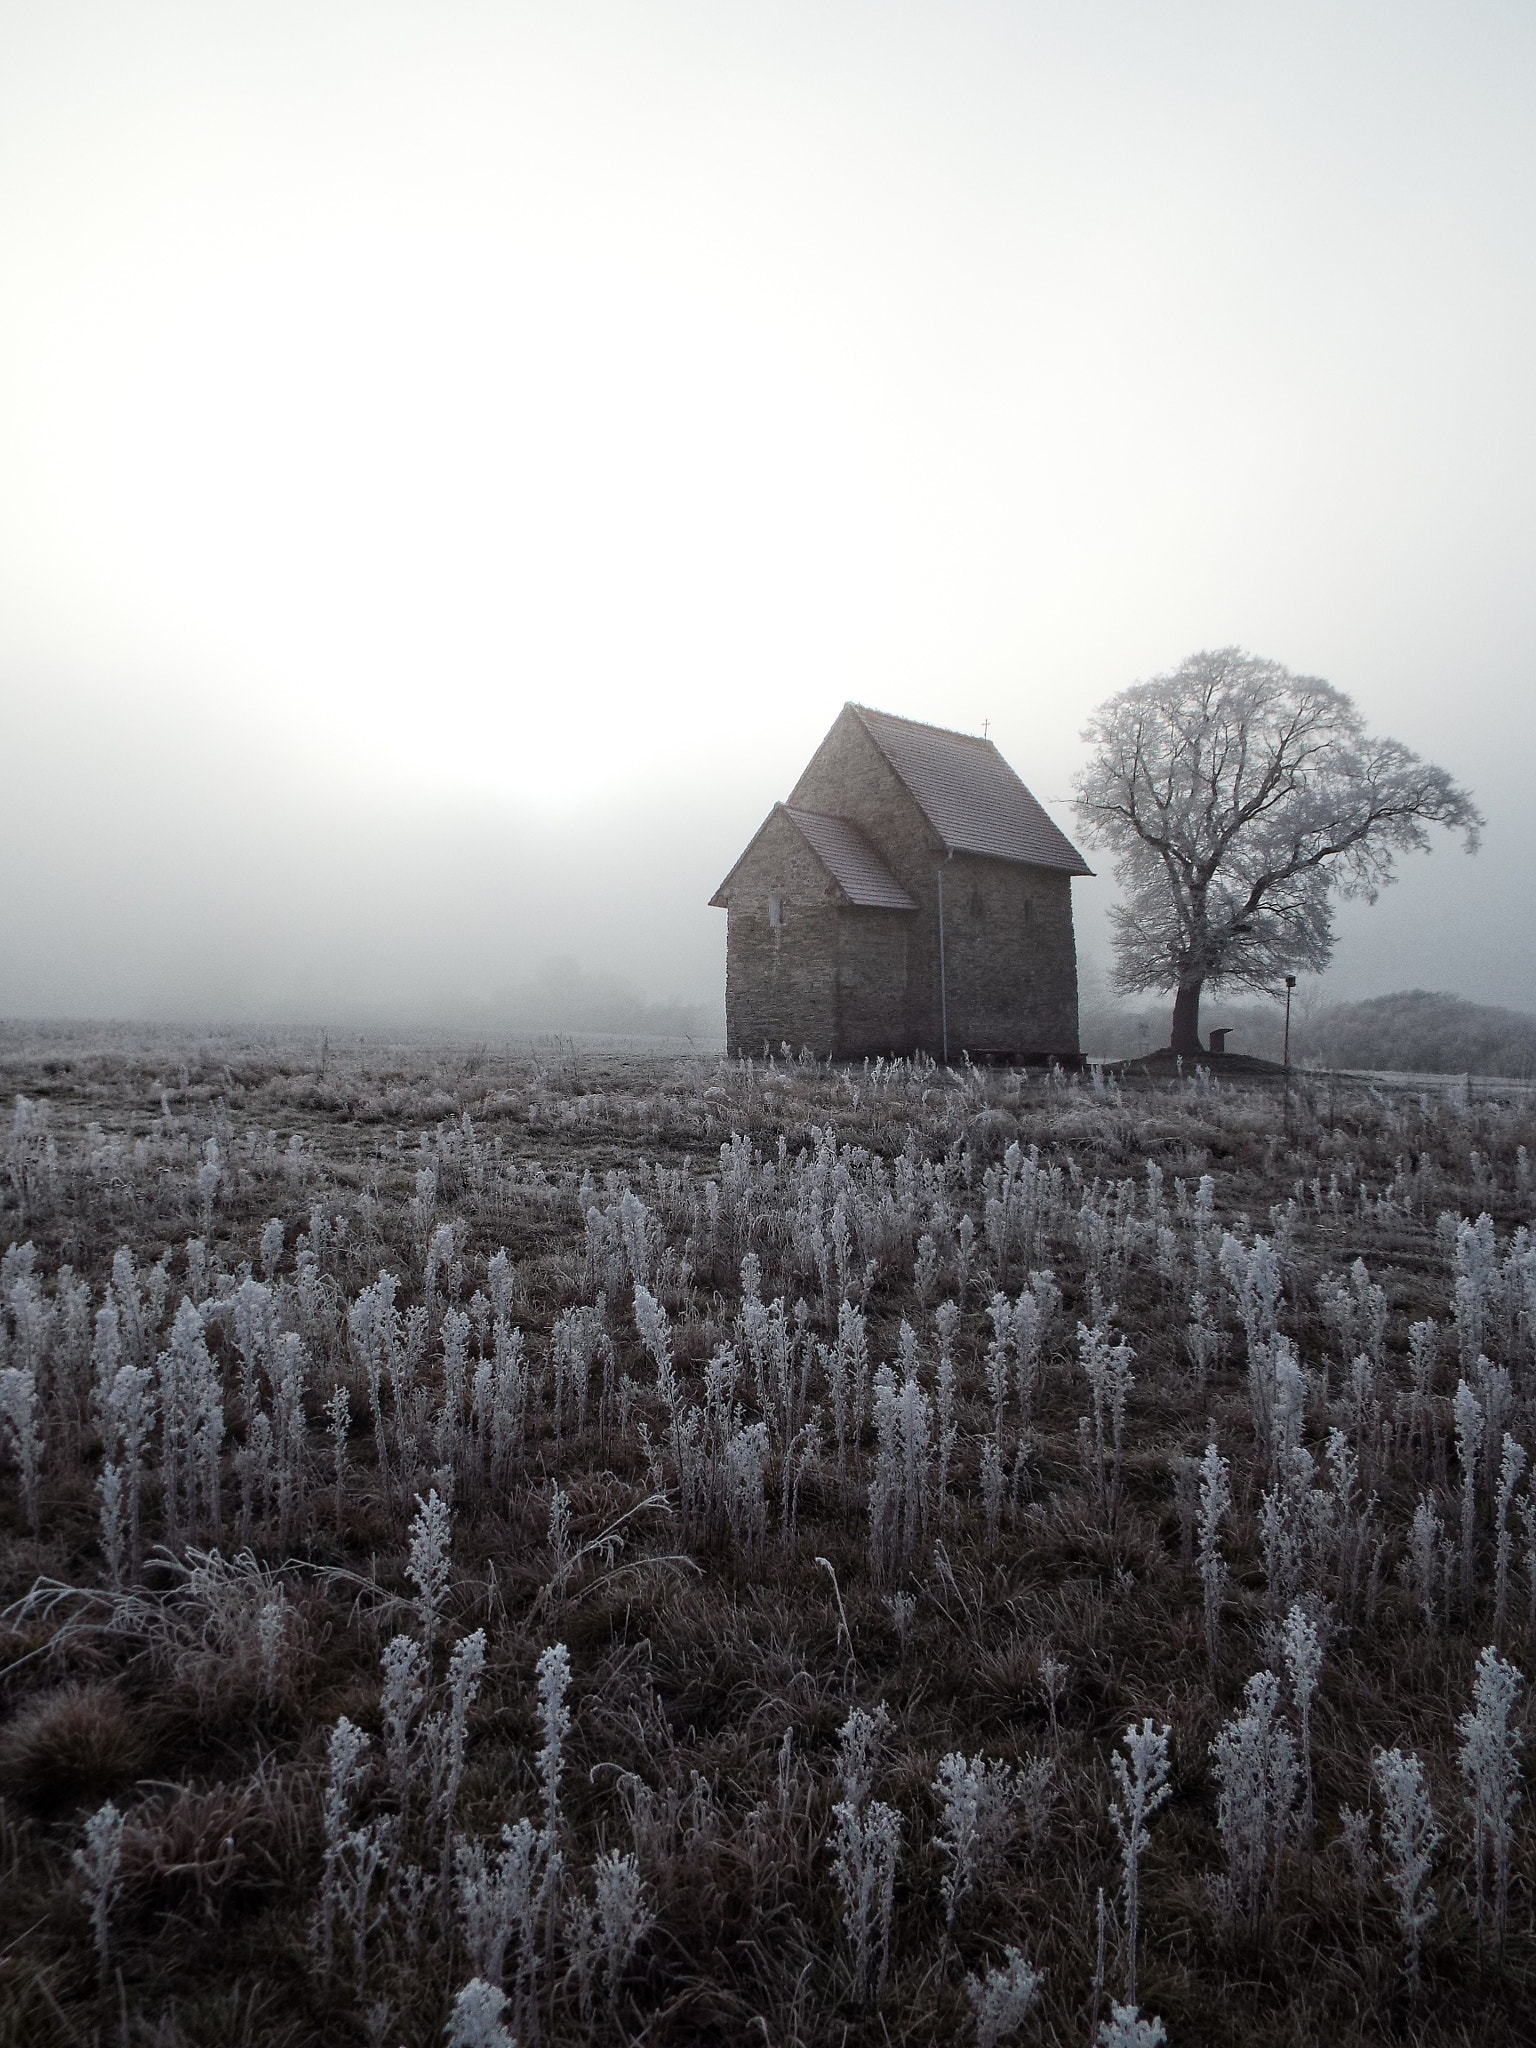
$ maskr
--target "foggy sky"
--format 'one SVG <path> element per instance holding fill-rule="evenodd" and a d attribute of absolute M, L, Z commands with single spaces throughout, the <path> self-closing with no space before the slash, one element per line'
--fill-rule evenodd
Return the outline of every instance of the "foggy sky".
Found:
<path fill-rule="evenodd" d="M 532 982 L 552 954 L 718 1008 L 725 924 L 706 899 L 847 699 L 990 734 L 1064 826 L 1084 716 L 1111 691 L 1229 641 L 1349 690 L 1370 720 L 1467 781 L 1489 818 L 1475 862 L 1444 840 L 1372 909 L 1345 908 L 1330 995 L 1426 986 L 1536 1009 L 1531 770 L 1536 315 L 1536 20 L 1528 6 L 932 3 L 633 1 L 89 5 L 0 6 L 0 1016 L 446 1015 Z M 1105 962 L 1105 881 L 1076 885 L 1079 936 L 1090 971 Z"/>

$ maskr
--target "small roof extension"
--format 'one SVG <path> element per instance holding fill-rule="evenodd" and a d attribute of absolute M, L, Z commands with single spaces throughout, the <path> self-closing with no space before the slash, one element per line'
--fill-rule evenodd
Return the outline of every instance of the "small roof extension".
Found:
<path fill-rule="evenodd" d="M 1093 872 L 990 740 L 890 715 L 852 702 L 847 707 L 859 720 L 923 812 L 946 848 L 1084 876 Z"/>
<path fill-rule="evenodd" d="M 917 907 L 854 824 L 847 818 L 797 809 L 778 803 L 710 902 L 716 907 L 725 907 L 730 882 L 774 816 L 782 815 L 793 824 L 848 904 L 863 907 L 910 911 Z"/>

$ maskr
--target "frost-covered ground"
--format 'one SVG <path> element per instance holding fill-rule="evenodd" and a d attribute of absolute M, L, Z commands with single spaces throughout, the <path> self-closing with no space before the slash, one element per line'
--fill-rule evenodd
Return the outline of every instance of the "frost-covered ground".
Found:
<path fill-rule="evenodd" d="M 514 1048 L 11 1028 L 0 1040 L 12 1124 L 3 1142 L 0 1586 L 0 2041 L 193 2043 L 501 2041 L 1048 2042 L 1510 2041 L 1528 2031 L 1536 1968 L 1524 1731 L 1536 1630 L 1536 1280 L 1529 1097 L 1298 1084 L 1288 1133 L 1278 1094 L 1193 1079 L 1115 1089 L 1080 1077 L 752 1064 L 559 1040 Z"/>

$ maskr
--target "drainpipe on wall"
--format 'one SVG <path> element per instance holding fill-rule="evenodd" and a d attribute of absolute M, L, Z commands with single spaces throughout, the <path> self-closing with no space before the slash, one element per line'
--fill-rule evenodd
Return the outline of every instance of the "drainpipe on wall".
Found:
<path fill-rule="evenodd" d="M 947 1019 L 947 1000 L 943 880 L 944 868 L 942 864 L 936 871 L 938 898 L 938 918 L 941 1012 L 941 1035 L 943 1059 L 947 1069 L 949 1062 Z M 946 856 L 946 862 L 952 858 L 952 848 Z"/>

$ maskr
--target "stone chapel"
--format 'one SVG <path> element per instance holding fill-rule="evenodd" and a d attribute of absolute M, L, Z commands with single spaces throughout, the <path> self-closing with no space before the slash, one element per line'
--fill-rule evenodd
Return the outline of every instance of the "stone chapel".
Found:
<path fill-rule="evenodd" d="M 961 1058 L 1043 1060 L 1078 1052 L 1077 981 L 1070 880 L 1092 871 L 990 741 L 848 703 L 821 743 L 786 801 L 776 804 L 710 902 L 727 911 L 726 1023 L 729 1052 L 756 1055 L 784 1044 L 841 1060 L 922 1051 L 953 1064 Z"/>

